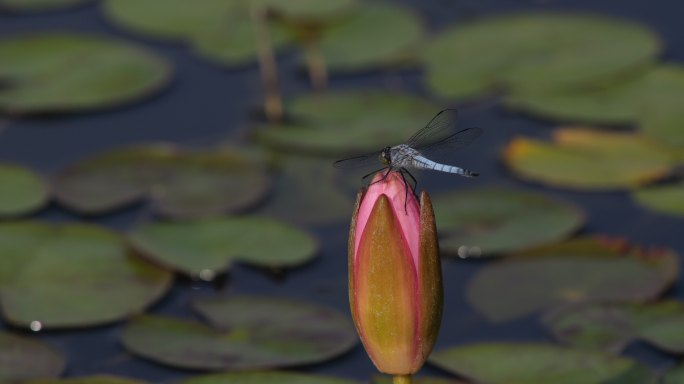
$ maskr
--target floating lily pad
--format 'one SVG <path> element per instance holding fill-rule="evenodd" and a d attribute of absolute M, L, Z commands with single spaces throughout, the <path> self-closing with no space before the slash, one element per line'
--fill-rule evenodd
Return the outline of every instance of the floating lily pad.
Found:
<path fill-rule="evenodd" d="M 169 81 L 172 70 L 164 60 L 141 47 L 109 38 L 54 32 L 8 37 L 0 41 L 0 79 L 4 86 L 0 86 L 0 112 L 16 114 L 55 112 L 70 112 L 108 107 L 145 98 L 161 89 Z"/>
<path fill-rule="evenodd" d="M 605 132 L 577 127 L 579 128 L 560 128 L 553 132 L 553 142 L 518 137 L 509 143 L 503 155 L 504 162 L 513 172 L 522 178 L 557 187 L 592 190 L 608 190 L 635 187 L 666 176 L 675 162 L 673 154 L 663 147 L 640 135 L 631 133 Z"/>
<path fill-rule="evenodd" d="M 303 23 L 320 23 L 343 15 L 358 4 L 358 0 L 291 0 L 287 1 L 277 0 L 250 0 L 250 5 L 265 8 L 279 16 L 292 21 Z"/>
<path fill-rule="evenodd" d="M 668 250 L 646 250 L 630 246 L 623 241 L 598 238 L 582 238 L 563 243 L 546 246 L 490 264 L 479 270 L 470 282 L 467 289 L 468 300 L 480 313 L 492 322 L 501 322 L 515 319 L 542 309 L 556 308 L 570 304 L 613 301 L 636 301 L 641 302 L 658 297 L 677 278 L 678 264 L 677 255 Z"/>
<path fill-rule="evenodd" d="M 133 247 L 155 261 L 189 275 L 205 279 L 230 268 L 231 262 L 243 262 L 262 267 L 275 268 L 291 267 L 305 263 L 314 257 L 318 248 L 316 241 L 312 236 L 303 231 L 276 220 L 265 218 L 235 217 L 200 220 L 177 223 L 156 223 L 144 225 L 133 232 L 129 238 Z"/>
<path fill-rule="evenodd" d="M 192 378 L 181 382 L 181 384 L 222 384 L 226 383 L 237 384 L 360 384 L 356 381 L 328 376 L 308 374 L 292 372 L 266 371 L 261 372 L 243 372 L 206 375 Z"/>
<path fill-rule="evenodd" d="M 684 182 L 679 183 L 651 186 L 636 190 L 632 195 L 637 202 L 648 208 L 661 213 L 679 216 L 684 216 Z"/>
<path fill-rule="evenodd" d="M 684 384 L 684 364 L 680 364 L 669 370 L 667 370 L 661 379 L 660 384 Z"/>
<path fill-rule="evenodd" d="M 410 136 L 429 122 L 439 108 L 422 99 L 411 95 L 366 90 L 362 91 L 303 96 L 293 100 L 286 108 L 298 123 L 268 126 L 258 132 L 258 138 L 268 145 L 292 152 L 306 152 L 337 156 L 357 152 L 377 151 L 388 145 L 398 144 L 407 140 Z"/>
<path fill-rule="evenodd" d="M 133 353 L 160 363 L 182 368 L 208 370 L 246 370 L 305 365 L 328 360 L 347 351 L 357 343 L 357 336 L 353 326 L 346 316 L 334 310 L 284 298 L 247 297 L 243 296 L 223 299 L 203 299 L 195 302 L 195 308 L 212 326 L 196 322 L 156 316 L 142 316 L 132 321 L 123 332 L 122 341 L 126 348 Z"/>
<path fill-rule="evenodd" d="M 44 11 L 65 8 L 85 3 L 92 0 L 0 0 L 0 10 L 5 10 L 22 12 L 29 11 Z"/>
<path fill-rule="evenodd" d="M 544 384 L 548 383 L 563 384 L 604 384 L 608 383 L 635 384 L 651 383 L 654 379 L 653 374 L 645 367 L 630 359 L 582 349 L 571 349 L 543 343 L 482 343 L 450 348 L 432 353 L 429 362 L 452 373 L 480 382 L 491 384 Z"/>
<path fill-rule="evenodd" d="M 496 188 L 480 188 L 440 195 L 433 200 L 440 236 L 440 249 L 453 254 L 458 254 L 463 257 L 468 255 L 464 250 L 476 247 L 483 255 L 488 256 L 510 251 L 517 251 L 557 241 L 567 236 L 580 227 L 584 220 L 582 211 L 569 203 L 553 199 L 544 195 L 519 190 Z"/>
<path fill-rule="evenodd" d="M 516 92 L 534 90 L 573 89 L 607 82 L 625 75 L 651 63 L 659 52 L 661 44 L 656 36 L 646 28 L 634 23 L 591 15 L 551 13 L 533 13 L 501 16 L 452 28 L 444 32 L 432 41 L 425 50 L 424 59 L 427 65 L 427 82 L 433 90 L 443 96 L 457 98 L 469 98 L 482 95 L 499 86 Z"/>
<path fill-rule="evenodd" d="M 58 379 L 40 380 L 33 380 L 20 383 L 23 384 L 145 384 L 148 382 L 115 376 L 103 375 L 98 375 L 96 376 L 91 376 L 75 378 Z"/>
<path fill-rule="evenodd" d="M 108 0 L 103 3 L 105 14 L 115 23 L 127 29 L 154 37 L 179 41 L 186 43 L 201 55 L 219 63 L 230 66 L 237 66 L 247 64 L 255 60 L 257 55 L 256 39 L 249 11 L 249 3 L 230 0 L 194 0 L 190 2 L 183 0 Z M 287 33 L 279 25 L 274 25 L 271 31 L 271 40 L 276 49 L 284 47 L 290 40 Z"/>
<path fill-rule="evenodd" d="M 40 208 L 47 203 L 48 193 L 46 187 L 40 177 L 28 169 L 22 167 L 0 163 L 0 191 L 0 217 L 11 216 L 16 216 L 32 212 Z"/>
<path fill-rule="evenodd" d="M 506 103 L 509 108 L 524 111 L 538 116 L 569 121 L 579 121 L 588 123 L 619 124 L 634 123 L 637 117 L 639 101 L 651 93 L 651 88 L 663 69 L 649 69 L 626 79 L 600 87 L 561 92 L 520 92 L 509 95 L 506 99 Z M 651 94 L 647 97 L 656 96 Z"/>
<path fill-rule="evenodd" d="M 684 143 L 684 66 L 669 65 L 658 68 L 644 80 L 645 84 L 641 90 L 639 102 L 637 106 L 637 121 L 640 131 L 652 138 L 657 139 L 666 144 L 682 147 Z"/>
<path fill-rule="evenodd" d="M 352 71 L 365 70 L 405 63 L 415 58 L 416 50 L 423 37 L 423 30 L 421 21 L 414 13 L 409 10 L 393 4 L 375 4 L 371 3 L 362 7 L 350 16 L 327 28 L 323 32 L 319 44 L 327 66 L 332 71 Z"/>
<path fill-rule="evenodd" d="M 345 222 L 349 220 L 354 205 L 353 194 L 335 178 L 340 173 L 330 165 L 330 161 L 317 158 L 294 156 L 282 156 L 277 160 L 280 167 L 280 177 L 276 183 L 273 195 L 259 211 L 259 214 L 276 217 L 285 221 L 306 224 L 327 224 Z M 360 185 L 362 175 L 358 175 L 358 185 Z"/>
<path fill-rule="evenodd" d="M 659 348 L 672 353 L 684 353 L 684 305 L 674 301 L 666 301 L 661 303 L 649 304 L 610 304 L 588 305 L 577 308 L 572 308 L 552 314 L 545 321 L 559 340 L 577 346 L 619 352 L 634 340 L 642 340 Z"/>
<path fill-rule="evenodd" d="M 592 90 L 582 90 L 571 92 L 549 93 L 517 93 L 508 97 L 507 104 L 510 108 L 549 118 L 571 121 L 611 124 L 637 124 L 643 133 L 670 145 L 684 145 L 684 88 L 684 67 L 672 65 L 662 65 L 654 68 L 630 80 L 619 82 L 614 85 Z"/>
<path fill-rule="evenodd" d="M 270 188 L 269 176 L 264 166 L 251 155 L 238 151 L 225 149 L 208 151 L 185 150 L 171 145 L 158 144 L 123 148 L 104 153 L 78 163 L 59 174 L 54 183 L 54 191 L 58 201 L 71 209 L 84 214 L 100 214 L 149 198 L 154 202 L 156 210 L 164 215 L 184 218 L 216 215 L 224 212 L 241 210 L 259 201 Z"/>
<path fill-rule="evenodd" d="M 4 332 L 0 332 L 0 380 L 5 381 L 24 380 L 45 377 L 57 377 L 63 372 L 66 362 L 62 354 L 45 344 L 33 339 Z"/>
<path fill-rule="evenodd" d="M 134 257 L 118 235 L 97 227 L 79 224 L 56 226 L 34 222 L 0 223 L 0 302 L 5 320 L 14 325 L 27 328 L 34 322 L 39 322 L 43 328 L 58 328 L 96 325 L 112 322 L 140 312 L 147 306 L 161 297 L 169 287 L 172 280 L 172 274 Z"/>
<path fill-rule="evenodd" d="M 415 377 L 412 379 L 412 383 L 417 384 L 468 384 L 464 382 L 459 380 L 457 380 L 440 378 L 432 377 Z M 374 384 L 392 384 L 392 377 L 388 376 L 374 376 L 372 382 Z"/>

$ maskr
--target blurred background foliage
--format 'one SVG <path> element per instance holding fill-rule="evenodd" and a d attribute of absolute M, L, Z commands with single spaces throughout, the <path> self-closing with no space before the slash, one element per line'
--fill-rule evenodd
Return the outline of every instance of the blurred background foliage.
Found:
<path fill-rule="evenodd" d="M 479 141 L 445 159 L 483 174 L 474 180 L 425 173 L 418 183 L 433 194 L 444 264 L 446 304 L 442 335 L 417 384 L 684 383 L 684 312 L 679 285 L 679 253 L 683 252 L 684 50 L 676 4 L 616 0 L 598 4 L 586 1 L 192 0 L 0 0 L 0 382 L 31 384 L 383 383 L 357 342 L 346 304 L 346 236 L 354 199 L 365 170 L 341 172 L 330 166 L 335 159 L 401 143 L 444 107 L 459 107 L 462 127 L 478 125 L 486 132 Z"/>

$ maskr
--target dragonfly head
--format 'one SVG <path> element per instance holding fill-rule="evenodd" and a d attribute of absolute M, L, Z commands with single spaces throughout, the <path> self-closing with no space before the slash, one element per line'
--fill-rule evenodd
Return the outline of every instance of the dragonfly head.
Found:
<path fill-rule="evenodd" d="M 390 165 L 391 163 L 391 157 L 390 153 L 391 147 L 388 146 L 383 149 L 379 157 L 380 162 L 384 165 Z"/>

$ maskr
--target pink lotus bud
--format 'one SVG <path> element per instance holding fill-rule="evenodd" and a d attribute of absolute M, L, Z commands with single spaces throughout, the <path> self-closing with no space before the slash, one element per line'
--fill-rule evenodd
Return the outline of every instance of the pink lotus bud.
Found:
<path fill-rule="evenodd" d="M 394 375 L 410 375 L 419 370 L 433 348 L 441 321 L 443 294 L 440 262 L 434 215 L 430 199 L 426 192 L 422 192 L 419 202 L 406 184 L 398 172 L 392 172 L 383 180 L 384 173 L 377 174 L 368 189 L 359 192 L 351 224 L 349 243 L 349 292 L 352 315 L 359 335 L 369 356 L 379 371 Z"/>

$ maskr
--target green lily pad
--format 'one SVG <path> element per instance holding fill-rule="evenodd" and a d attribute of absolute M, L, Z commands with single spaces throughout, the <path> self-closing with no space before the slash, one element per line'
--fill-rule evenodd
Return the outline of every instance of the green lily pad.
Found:
<path fill-rule="evenodd" d="M 262 372 L 242 372 L 215 374 L 194 377 L 181 382 L 180 384 L 222 384 L 226 383 L 237 384 L 360 384 L 356 381 L 328 376 L 308 374 L 294 372 L 276 371 L 264 371 Z"/>
<path fill-rule="evenodd" d="M 20 383 L 22 384 L 147 384 L 146 381 L 137 380 L 121 377 L 106 375 L 98 375 L 96 376 L 91 376 L 75 378 L 40 380 L 32 380 L 25 382 Z"/>
<path fill-rule="evenodd" d="M 634 340 L 642 340 L 659 348 L 672 353 L 684 353 L 684 305 L 675 301 L 665 301 L 660 303 L 650 304 L 602 304 L 581 306 L 554 313 L 546 318 L 545 322 L 551 329 L 556 337 L 563 342 L 577 346 L 619 352 Z"/>
<path fill-rule="evenodd" d="M 586 190 L 610 190 L 635 187 L 664 177 L 669 173 L 675 162 L 673 154 L 663 147 L 638 134 L 629 133 L 607 132 L 582 128 L 560 128 L 553 132 L 552 142 L 548 142 L 520 137 L 516 138 L 509 143 L 503 155 L 504 162 L 518 177 L 556 187 Z"/>
<path fill-rule="evenodd" d="M 16 216 L 32 212 L 42 207 L 47 203 L 48 195 L 47 189 L 40 177 L 28 169 L 18 166 L 0 163 L 0 184 L 2 187 L 0 190 L 0 217 Z"/>
<path fill-rule="evenodd" d="M 93 226 L 78 224 L 56 226 L 35 222 L 0 223 L 0 303 L 3 315 L 8 322 L 16 326 L 28 328 L 37 321 L 44 328 L 58 328 L 97 325 L 116 321 L 140 312 L 163 295 L 171 284 L 172 274 L 134 257 L 120 237 L 109 231 Z"/>
<path fill-rule="evenodd" d="M 670 250 L 646 250 L 630 246 L 624 241 L 599 238 L 581 238 L 532 250 L 485 266 L 470 281 L 467 290 L 467 299 L 481 314 L 491 321 L 498 322 L 513 320 L 543 309 L 556 308 L 571 304 L 613 301 L 636 301 L 641 302 L 655 298 L 665 291 L 677 277 L 678 265 L 677 255 Z"/>
<path fill-rule="evenodd" d="M 278 16 L 294 22 L 303 23 L 321 23 L 334 18 L 339 17 L 355 7 L 358 3 L 358 0 L 291 0 L 287 1 L 275 0 L 250 0 L 250 5 L 267 9 Z"/>
<path fill-rule="evenodd" d="M 157 316 L 143 316 L 133 320 L 123 332 L 122 343 L 132 353 L 163 364 L 181 368 L 207 370 L 246 370 L 296 366 L 321 362 L 340 355 L 347 351 L 357 343 L 357 337 L 354 327 L 346 316 L 334 310 L 288 299 L 242 296 L 226 298 L 197 300 L 194 304 L 195 308 L 212 326 L 196 322 Z"/>
<path fill-rule="evenodd" d="M 631 359 L 609 355 L 601 352 L 566 348 L 544 343 L 482 343 L 450 348 L 432 353 L 429 362 L 452 373 L 480 382 L 491 384 L 573 384 L 577 383 L 588 384 L 605 384 L 609 383 L 632 384 L 654 383 L 653 374 L 647 368 Z"/>
<path fill-rule="evenodd" d="M 599 89 L 554 93 L 517 93 L 508 97 L 507 102 L 508 107 L 544 117 L 562 120 L 609 124 L 636 124 L 645 135 L 659 140 L 668 145 L 684 145 L 684 101 L 684 67 L 673 65 L 663 65 L 654 68 L 632 79 Z"/>
<path fill-rule="evenodd" d="M 183 273 L 209 280 L 218 273 L 229 269 L 232 262 L 243 262 L 262 267 L 279 268 L 296 266 L 311 260 L 316 254 L 318 247 L 316 240 L 308 233 L 276 220 L 265 218 L 236 217 L 209 219 L 176 223 L 154 223 L 141 226 L 129 236 L 130 242 L 135 249 L 152 259 Z"/>
<path fill-rule="evenodd" d="M 264 166 L 249 153 L 225 149 L 206 151 L 185 150 L 171 145 L 158 144 L 122 148 L 104 153 L 78 163 L 58 174 L 54 184 L 54 192 L 58 201 L 71 209 L 84 214 L 101 214 L 134 203 L 145 198 L 152 199 L 157 211 L 166 216 L 183 218 L 211 216 L 226 212 L 235 212 L 250 206 L 261 200 L 270 188 L 270 178 Z"/>
<path fill-rule="evenodd" d="M 466 382 L 458 380 L 440 378 L 432 377 L 412 377 L 412 383 L 417 384 L 467 384 Z M 372 384 L 392 384 L 393 380 L 391 376 L 374 376 L 372 380 Z"/>
<path fill-rule="evenodd" d="M 656 185 L 643 188 L 636 190 L 632 193 L 632 197 L 639 203 L 648 208 L 661 213 L 678 216 L 684 216 L 684 182 L 680 182 L 675 184 Z"/>
<path fill-rule="evenodd" d="M 0 79 L 5 86 L 0 86 L 0 112 L 15 114 L 69 112 L 109 107 L 145 98 L 158 91 L 169 82 L 172 72 L 171 68 L 163 59 L 140 47 L 114 39 L 57 32 L 8 37 L 0 41 Z"/>
<path fill-rule="evenodd" d="M 424 59 L 427 66 L 427 81 L 432 90 L 443 96 L 462 99 L 476 97 L 499 87 L 509 89 L 515 92 L 567 89 L 574 89 L 604 83 L 628 74 L 651 63 L 660 51 L 661 43 L 651 31 L 635 23 L 592 15 L 557 13 L 532 13 L 501 16 L 452 28 L 444 32 L 432 41 L 425 50 Z"/>
<path fill-rule="evenodd" d="M 174 40 L 186 43 L 202 56 L 221 64 L 229 66 L 238 66 L 252 63 L 257 56 L 256 38 L 254 34 L 252 21 L 249 12 L 249 2 L 229 0 L 195 0 L 190 2 L 183 0 L 107 0 L 103 2 L 104 12 L 110 20 L 124 28 L 157 38 Z M 271 29 L 271 40 L 275 49 L 284 48 L 291 39 L 281 26 L 273 25 Z"/>
<path fill-rule="evenodd" d="M 66 8 L 68 7 L 87 3 L 92 0 L 0 0 L 0 10 L 5 10 L 21 12 L 36 11 L 42 11 Z"/>
<path fill-rule="evenodd" d="M 412 11 L 395 5 L 371 3 L 362 7 L 348 17 L 330 26 L 323 31 L 319 44 L 327 66 L 332 71 L 340 71 L 344 72 L 374 69 L 404 63 L 415 59 L 416 50 L 423 37 L 423 30 L 421 21 Z"/>
<path fill-rule="evenodd" d="M 658 67 L 637 73 L 633 76 L 618 82 L 608 84 L 602 87 L 573 90 L 561 92 L 520 92 L 509 95 L 506 99 L 506 103 L 509 108 L 522 111 L 546 118 L 604 124 L 622 124 L 633 123 L 637 119 L 639 102 L 647 97 L 654 97 L 657 93 L 658 81 L 666 67 Z"/>
<path fill-rule="evenodd" d="M 684 364 L 680 364 L 670 369 L 665 372 L 661 379 L 660 384 L 684 384 Z"/>
<path fill-rule="evenodd" d="M 407 140 L 410 136 L 429 122 L 439 108 L 421 98 L 410 95 L 367 90 L 362 91 L 300 96 L 292 101 L 285 107 L 295 119 L 296 123 L 268 126 L 258 132 L 256 137 L 266 144 L 286 151 L 322 154 L 329 156 L 347 155 L 351 152 L 364 152 L 377 151 L 388 145 L 398 144 Z"/>
<path fill-rule="evenodd" d="M 282 156 L 277 160 L 280 167 L 280 177 L 276 183 L 273 196 L 257 211 L 261 215 L 272 216 L 288 222 L 319 225 L 345 222 L 349 220 L 354 205 L 353 194 L 335 178 L 339 172 L 331 166 L 329 161 L 316 158 L 297 156 Z M 361 186 L 360 174 L 357 182 Z"/>
<path fill-rule="evenodd" d="M 467 256 L 467 250 L 476 247 L 478 254 L 489 256 L 510 251 L 517 251 L 553 242 L 568 236 L 579 228 L 585 220 L 581 210 L 571 204 L 539 194 L 520 190 L 497 188 L 480 188 L 439 195 L 432 200 L 440 233 L 440 249 L 463 257 Z"/>
<path fill-rule="evenodd" d="M 33 339 L 5 332 L 0 332 L 0 380 L 5 381 L 24 380 L 45 377 L 57 377 L 62 373 L 65 367 L 66 361 L 62 354 L 45 344 Z"/>

